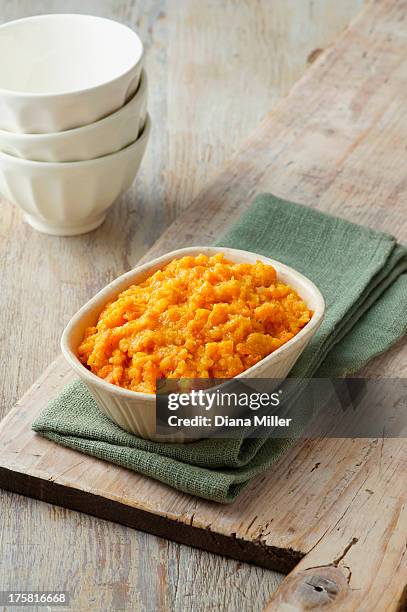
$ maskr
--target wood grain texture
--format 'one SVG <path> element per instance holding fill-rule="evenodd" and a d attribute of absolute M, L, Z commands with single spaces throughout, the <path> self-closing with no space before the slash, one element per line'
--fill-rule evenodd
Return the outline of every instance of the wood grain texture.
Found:
<path fill-rule="evenodd" d="M 363 0 L 226 0 L 222 3 L 205 0 L 0 0 L 0 22 L 39 13 L 87 12 L 117 19 L 137 28 L 146 44 L 153 132 L 141 172 L 132 190 L 122 197 L 99 230 L 87 236 L 67 239 L 42 236 L 21 223 L 21 213 L 5 201 L 1 201 L 0 232 L 1 284 L 0 299 L 0 330 L 2 357 L 0 361 L 0 412 L 3 416 L 57 354 L 60 333 L 73 312 L 107 282 L 133 266 L 165 228 L 188 204 L 208 179 L 307 68 L 313 50 L 325 48 L 359 10 Z M 62 508 L 2 492 L 0 500 L 0 588 L 71 590 L 75 610 L 260 610 L 280 581 L 278 574 L 195 550 Z"/>
<path fill-rule="evenodd" d="M 61 447 L 33 433 L 29 425 L 45 404 L 75 377 L 61 356 L 46 370 L 41 378 L 2 422 L 0 428 L 0 486 L 31 496 L 78 510 L 237 559 L 284 571 L 294 570 L 280 588 L 273 604 L 321 603 L 334 602 L 336 607 L 343 602 L 343 610 L 396 610 L 405 586 L 407 563 L 405 557 L 407 478 L 407 445 L 405 439 L 338 439 L 301 441 L 291 448 L 270 471 L 256 478 L 233 505 L 225 506 L 192 497 L 130 471 Z"/>
<path fill-rule="evenodd" d="M 212 548 L 219 552 L 218 541 L 224 548 L 224 552 L 239 558 L 239 549 L 243 549 L 242 557 L 263 565 L 287 571 L 318 543 L 333 523 L 340 521 L 343 513 L 353 502 L 362 475 L 370 474 L 370 492 L 381 490 L 380 476 L 386 457 L 383 453 L 384 442 L 380 445 L 377 440 L 319 440 L 302 442 L 285 454 L 273 470 L 255 480 L 250 488 L 241 495 L 236 503 L 226 507 L 216 503 L 206 502 L 178 492 L 142 476 L 56 445 L 31 432 L 30 424 L 45 404 L 75 377 L 61 356 L 44 373 L 34 386 L 0 424 L 0 481 L 3 486 L 20 490 L 24 485 L 22 477 L 17 484 L 10 475 L 10 470 L 43 480 L 44 485 L 38 489 L 38 483 L 29 482 L 27 490 L 30 494 L 75 506 L 75 489 L 135 509 L 133 523 L 130 513 L 125 514 L 124 509 L 117 508 L 117 520 L 125 523 L 142 525 L 144 529 L 160 532 L 166 525 L 154 520 L 155 516 L 179 523 L 179 539 L 190 538 L 190 542 L 210 549 L 208 542 L 203 542 L 204 535 L 188 533 L 183 527 L 203 530 L 215 540 Z M 395 474 L 403 474 L 405 445 L 399 440 L 390 445 Z M 103 515 L 102 502 L 89 499 L 84 509 L 89 512 Z M 228 549 L 223 536 L 231 537 L 235 550 Z M 142 513 L 150 513 L 150 526 Z M 381 463 L 379 471 L 370 469 Z M 48 485 L 56 485 L 54 493 Z M 63 487 L 69 489 L 64 498 Z M 170 536 L 177 537 L 176 528 Z M 400 488 L 404 480 L 400 475 Z M 286 507 L 294 509 L 287 513 Z"/>

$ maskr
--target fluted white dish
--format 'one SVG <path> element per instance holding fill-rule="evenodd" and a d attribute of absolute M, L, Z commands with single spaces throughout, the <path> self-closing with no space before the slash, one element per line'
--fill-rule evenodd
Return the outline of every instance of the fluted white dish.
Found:
<path fill-rule="evenodd" d="M 131 98 L 138 86 L 142 67 L 143 47 L 141 40 L 133 30 L 115 21 L 90 15 L 72 14 L 53 14 L 35 16 L 5 23 L 0 28 L 0 130 L 27 133 L 45 133 L 62 131 L 92 123 L 120 108 Z"/>
<path fill-rule="evenodd" d="M 49 234 L 65 236 L 89 232 L 99 226 L 104 220 L 107 210 L 121 193 L 128 189 L 136 176 L 146 148 L 151 128 L 151 121 L 147 114 L 145 126 L 138 139 L 118 152 L 95 159 L 77 162 L 57 163 L 39 162 L 27 160 L 0 153 L 0 194 L 23 210 L 25 220 L 37 230 Z"/>
<path fill-rule="evenodd" d="M 188 441 L 181 432 L 163 436 L 156 433 L 155 395 L 128 390 L 109 383 L 89 371 L 80 361 L 77 355 L 77 349 L 82 339 L 86 328 L 95 324 L 104 305 L 132 284 L 141 282 L 175 258 L 186 256 L 195 256 L 200 253 L 210 256 L 222 251 L 227 259 L 239 263 L 254 263 L 258 260 L 275 267 L 279 279 L 294 288 L 314 313 L 309 323 L 293 338 L 274 352 L 241 374 L 236 378 L 267 378 L 284 379 L 293 366 L 312 337 L 320 326 L 324 315 L 325 307 L 324 299 L 317 287 L 307 278 L 295 270 L 279 262 L 255 253 L 235 249 L 201 246 L 176 250 L 135 268 L 110 283 L 83 306 L 72 318 L 63 332 L 61 343 L 62 353 L 71 367 L 85 384 L 102 412 L 124 429 L 146 439 L 171 443 Z"/>
<path fill-rule="evenodd" d="M 46 134 L 27 134 L 17 133 L 0 130 L 0 152 L 27 160 L 49 162 L 65 162 L 89 160 L 119 151 L 136 140 L 145 122 L 147 111 L 147 75 L 142 71 L 139 87 L 136 93 L 122 108 L 98 121 L 81 127 L 65 131 Z"/>

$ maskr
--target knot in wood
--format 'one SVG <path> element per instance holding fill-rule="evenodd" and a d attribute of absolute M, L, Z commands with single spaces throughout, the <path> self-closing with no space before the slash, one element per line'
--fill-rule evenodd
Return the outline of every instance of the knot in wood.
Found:
<path fill-rule="evenodd" d="M 279 589 L 280 603 L 284 603 L 292 606 L 292 609 L 299 610 L 314 610 L 323 607 L 336 606 L 336 604 L 346 596 L 349 591 L 347 579 L 342 571 L 337 567 L 331 565 L 308 569 L 288 577 L 283 585 Z"/>

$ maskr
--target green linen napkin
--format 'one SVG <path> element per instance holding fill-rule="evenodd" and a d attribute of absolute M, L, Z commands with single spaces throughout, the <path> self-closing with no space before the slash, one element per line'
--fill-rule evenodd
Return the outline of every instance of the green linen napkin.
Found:
<path fill-rule="evenodd" d="M 257 197 L 249 209 L 216 245 L 220 247 L 234 247 L 262 254 L 285 263 L 305 274 L 319 287 L 326 300 L 326 314 L 323 324 L 289 374 L 295 377 L 342 377 L 355 372 L 375 356 L 383 352 L 407 332 L 407 251 L 390 235 L 372 230 L 300 205 L 281 200 L 268 193 Z M 187 444 L 164 444 L 147 441 L 125 432 L 100 412 L 81 381 L 75 381 L 51 402 L 33 424 L 33 429 L 53 441 L 144 474 L 187 493 L 224 503 L 231 503 L 253 477 L 271 466 L 291 444 L 292 440 L 260 439 L 217 440 L 209 439 Z"/>

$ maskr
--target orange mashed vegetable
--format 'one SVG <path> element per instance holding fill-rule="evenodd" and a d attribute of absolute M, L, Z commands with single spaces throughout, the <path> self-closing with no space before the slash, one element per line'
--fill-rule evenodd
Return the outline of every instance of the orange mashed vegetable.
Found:
<path fill-rule="evenodd" d="M 235 376 L 252 366 L 295 336 L 310 320 L 312 313 L 294 290 L 278 281 L 273 267 L 258 261 L 254 264 L 230 262 L 220 253 L 210 257 L 203 255 L 182 257 L 174 260 L 139 284 L 132 285 L 104 307 L 95 326 L 87 329 L 78 350 L 79 358 L 95 374 L 113 384 L 139 392 L 156 393 L 156 378 L 227 378 Z"/>

